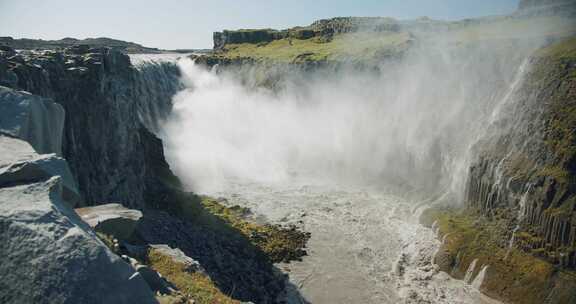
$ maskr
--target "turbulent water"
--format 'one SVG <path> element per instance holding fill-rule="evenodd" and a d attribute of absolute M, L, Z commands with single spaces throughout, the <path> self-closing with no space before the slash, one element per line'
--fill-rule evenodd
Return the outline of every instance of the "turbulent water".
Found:
<path fill-rule="evenodd" d="M 416 203 L 396 196 L 382 193 L 378 190 L 340 187 L 325 185 L 297 183 L 291 185 L 271 186 L 238 183 L 232 185 L 227 191 L 210 194 L 228 198 L 230 204 L 237 204 L 250 207 L 256 214 L 265 215 L 267 221 L 284 224 L 295 224 L 312 233 L 308 246 L 308 256 L 301 261 L 278 266 L 289 274 L 291 282 L 298 287 L 299 293 L 290 293 L 289 303 L 460 303 L 498 303 L 480 294 L 472 285 L 451 278 L 431 264 L 432 256 L 440 244 L 432 231 L 418 224 Z"/>
<path fill-rule="evenodd" d="M 525 70 L 526 57 L 534 45 L 505 45 L 497 43 L 449 47 L 435 44 L 417 47 L 401 60 L 382 64 L 375 69 L 363 70 L 347 67 L 309 72 L 286 66 L 276 71 L 277 81 L 272 85 L 262 85 L 257 79 L 275 78 L 256 68 L 224 71 L 208 70 L 187 59 L 179 60 L 184 89 L 173 98 L 173 113 L 162 129 L 168 159 L 177 174 L 192 191 L 227 198 L 229 203 L 249 207 L 268 222 L 296 224 L 312 234 L 308 249 L 309 254 L 303 261 L 280 266 L 299 290 L 290 293 L 291 303 L 495 303 L 477 292 L 482 277 L 459 282 L 438 271 L 431 261 L 440 244 L 434 232 L 417 224 L 418 213 L 432 200 L 458 204 L 462 202 L 468 167 L 474 153 L 474 144 L 483 137 L 490 136 L 489 125 L 497 123 L 500 109 L 508 103 Z"/>

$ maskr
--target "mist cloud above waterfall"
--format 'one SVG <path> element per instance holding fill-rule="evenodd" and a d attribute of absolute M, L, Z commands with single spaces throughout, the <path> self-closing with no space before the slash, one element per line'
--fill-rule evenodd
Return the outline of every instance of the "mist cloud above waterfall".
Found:
<path fill-rule="evenodd" d="M 349 184 L 422 191 L 461 193 L 464 185 L 470 148 L 478 140 L 498 103 L 502 101 L 508 92 L 520 65 L 536 44 L 518 46 L 513 44 L 497 42 L 471 43 L 465 46 L 436 42 L 412 48 L 402 60 L 382 64 L 377 70 L 352 68 L 329 69 L 310 72 L 287 66 L 281 72 L 281 85 L 272 90 L 265 87 L 250 85 L 264 72 L 256 68 L 216 73 L 185 59 L 179 62 L 187 88 L 174 97 L 174 113 L 165 128 L 168 157 L 177 173 L 192 190 L 203 193 L 223 190 L 233 180 L 263 183 L 318 182 Z"/>

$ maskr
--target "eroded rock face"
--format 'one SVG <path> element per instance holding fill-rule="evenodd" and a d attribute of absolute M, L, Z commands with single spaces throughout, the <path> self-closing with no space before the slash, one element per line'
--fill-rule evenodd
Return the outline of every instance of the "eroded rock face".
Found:
<path fill-rule="evenodd" d="M 5 303 L 157 303 L 154 295 L 141 276 L 133 268 L 111 252 L 108 248 L 78 216 L 72 208 L 81 202 L 75 179 L 66 161 L 54 153 L 38 154 L 49 152 L 60 152 L 64 111 L 61 106 L 45 98 L 0 86 L 0 243 L 0 302 Z M 45 74 L 35 74 L 29 79 L 31 84 L 41 84 Z M 21 62 L 21 58 L 14 61 Z"/>
<path fill-rule="evenodd" d="M 576 269 L 576 227 L 575 216 L 576 188 L 574 182 L 576 174 L 576 148 L 574 131 L 576 126 L 576 84 L 574 77 L 576 70 L 576 40 L 571 39 L 542 50 L 532 59 L 531 67 L 514 97 L 518 100 L 508 108 L 509 115 L 495 126 L 493 136 L 478 144 L 479 156 L 470 169 L 467 196 L 468 206 L 481 211 L 485 216 L 492 216 L 497 213 L 505 214 L 510 223 L 503 244 L 511 242 L 513 246 L 564 268 Z"/>
<path fill-rule="evenodd" d="M 62 184 L 59 177 L 54 177 L 46 181 L 14 186 L 0 189 L 0 255 L 2 262 L 0 266 L 0 301 L 4 303 L 156 303 L 154 296 L 142 278 L 136 274 L 132 267 L 113 254 L 94 234 L 62 199 Z"/>
<path fill-rule="evenodd" d="M 142 216 L 142 212 L 132 209 L 126 208 L 119 204 L 105 204 L 92 207 L 79 208 L 74 211 L 92 228 L 97 231 L 110 235 L 120 240 L 128 240 L 133 234 Z"/>
<path fill-rule="evenodd" d="M 166 63 L 139 69 L 133 67 L 127 55 L 107 48 L 91 48 L 84 46 L 77 46 L 61 51 L 24 52 L 11 57 L 0 56 L 0 83 L 44 97 L 51 98 L 65 110 L 66 116 L 64 130 L 62 154 L 67 161 L 78 184 L 79 191 L 84 201 L 90 206 L 104 202 L 118 202 L 126 206 L 142 209 L 149 205 L 159 206 L 162 202 L 152 200 L 163 196 L 169 187 L 157 175 L 158 170 L 169 171 L 169 167 L 163 158 L 161 141 L 151 132 L 143 134 L 142 129 L 156 130 L 158 121 L 166 117 L 171 110 L 171 97 L 180 87 L 178 70 L 174 64 Z M 157 154 L 147 156 L 146 151 Z M 148 163 L 151 159 L 159 161 L 155 163 Z M 159 77 L 167 81 L 158 81 Z M 153 196 L 146 195 L 153 192 Z"/>

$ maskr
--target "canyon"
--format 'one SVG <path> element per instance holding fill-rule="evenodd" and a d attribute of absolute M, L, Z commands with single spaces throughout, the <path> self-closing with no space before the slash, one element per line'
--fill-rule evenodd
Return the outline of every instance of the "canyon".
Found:
<path fill-rule="evenodd" d="M 569 303 L 576 302 L 576 227 L 574 223 L 576 156 L 576 39 L 576 7 L 572 1 L 522 1 L 514 15 L 441 22 L 427 18 L 406 21 L 377 17 L 339 17 L 285 30 L 259 29 L 228 30 L 214 33 L 214 50 L 208 53 L 180 54 L 148 49 L 136 44 L 107 45 L 110 40 L 66 40 L 66 44 L 26 40 L 26 47 L 4 43 L 13 39 L 0 39 L 0 217 L 1 258 L 0 302 L 11 303 Z"/>

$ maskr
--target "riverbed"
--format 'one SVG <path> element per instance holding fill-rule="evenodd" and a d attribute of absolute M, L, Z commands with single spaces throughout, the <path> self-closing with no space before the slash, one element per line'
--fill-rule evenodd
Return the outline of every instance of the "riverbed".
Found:
<path fill-rule="evenodd" d="M 481 294 L 473 285 L 451 278 L 445 273 L 439 272 L 432 262 L 432 257 L 438 249 L 440 242 L 432 230 L 418 224 L 419 204 L 379 190 L 305 183 L 263 185 L 258 183 L 230 183 L 226 191 L 220 191 L 208 194 L 227 199 L 229 205 L 240 205 L 251 209 L 255 219 L 272 223 L 296 225 L 312 235 L 307 247 L 308 255 L 300 262 L 276 265 L 288 274 L 293 286 L 297 288 L 299 292 L 288 292 L 288 303 L 452 303 L 500 303 Z"/>

